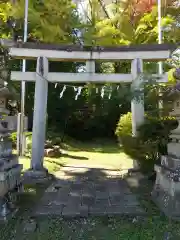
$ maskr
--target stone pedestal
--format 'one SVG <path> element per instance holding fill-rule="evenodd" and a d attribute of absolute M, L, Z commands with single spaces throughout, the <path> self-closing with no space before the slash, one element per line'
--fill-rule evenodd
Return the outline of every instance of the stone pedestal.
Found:
<path fill-rule="evenodd" d="M 12 153 L 12 142 L 9 136 L 12 129 L 12 126 L 10 126 L 9 122 L 6 118 L 7 113 L 8 115 L 8 111 L 5 107 L 5 104 L 6 100 L 5 96 L 7 93 L 7 97 L 9 97 L 8 92 L 6 88 L 5 89 L 4 87 L 5 91 L 0 91 L 0 146 L 0 220 L 6 220 L 10 218 L 17 210 L 15 206 L 17 195 L 17 193 L 23 189 L 22 186 L 20 178 L 21 177 L 21 173 L 22 165 L 18 164 L 18 160 L 17 156 Z M 2 94 L 4 93 L 5 95 Z"/>
<path fill-rule="evenodd" d="M 152 192 L 152 196 L 154 201 L 165 214 L 170 217 L 175 218 L 180 218 L 180 123 L 177 128 L 171 132 L 170 139 L 171 139 L 168 145 L 168 156 L 161 156 L 161 162 L 159 165 L 155 165 L 156 176 L 156 180 L 154 188 Z M 171 116 L 175 116 L 179 124 L 180 122 L 180 98 L 174 102 L 174 109 L 172 113 L 171 111 Z"/>
<path fill-rule="evenodd" d="M 52 176 L 49 174 L 47 169 L 43 168 L 41 170 L 29 169 L 24 173 L 23 178 L 23 182 L 27 184 L 43 184 L 47 182 L 52 179 Z"/>

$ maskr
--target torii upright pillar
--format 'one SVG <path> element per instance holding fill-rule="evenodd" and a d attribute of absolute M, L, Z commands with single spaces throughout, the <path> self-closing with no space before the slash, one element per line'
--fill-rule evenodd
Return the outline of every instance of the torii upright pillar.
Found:
<path fill-rule="evenodd" d="M 137 136 L 138 132 L 138 127 L 143 123 L 144 119 L 144 96 L 142 91 L 143 83 L 143 78 L 140 78 L 139 75 L 140 74 L 143 72 L 143 63 L 142 59 L 134 59 L 131 64 L 131 74 L 133 75 L 133 79 L 132 86 L 133 91 L 140 90 L 140 95 L 132 99 L 131 103 L 132 121 L 132 134 L 133 136 Z"/>
<path fill-rule="evenodd" d="M 44 149 L 45 135 L 46 125 L 47 107 L 48 85 L 47 76 L 48 78 L 48 59 L 45 57 L 40 57 L 37 59 L 36 78 L 35 92 L 34 105 L 33 128 L 32 141 L 32 155 L 31 168 L 35 170 L 41 170 L 43 169 Z"/>
<path fill-rule="evenodd" d="M 44 153 L 44 145 L 45 139 L 46 123 L 47 107 L 48 85 L 48 79 L 47 81 L 48 73 L 48 59 L 45 57 L 38 57 L 37 59 L 36 76 L 35 88 L 34 105 L 33 128 L 32 139 L 32 152 L 31 169 L 25 173 L 31 175 L 31 177 L 45 177 L 46 174 L 47 176 L 47 170 L 43 167 Z"/>

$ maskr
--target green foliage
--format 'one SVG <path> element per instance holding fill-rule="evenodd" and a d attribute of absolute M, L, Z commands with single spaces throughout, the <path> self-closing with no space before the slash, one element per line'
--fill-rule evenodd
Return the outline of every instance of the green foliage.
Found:
<path fill-rule="evenodd" d="M 1 46 L 1 43 L 0 46 L 0 85 L 4 84 L 5 80 L 7 82 L 9 82 L 10 76 L 9 60 L 8 50 Z"/>
<path fill-rule="evenodd" d="M 178 81 L 174 78 L 173 74 L 176 69 L 174 68 L 173 68 L 169 70 L 168 73 L 168 83 L 170 84 L 174 84 Z"/>
<path fill-rule="evenodd" d="M 12 94 L 14 96 L 12 96 L 14 100 L 17 99 L 18 99 L 18 95 L 16 91 L 15 90 L 13 82 L 10 80 L 11 72 L 11 58 L 10 58 L 8 49 L 4 47 L 0 44 L 0 88 L 6 86 Z M 8 104 L 11 102 L 9 101 L 7 106 L 9 110 L 13 112 L 14 108 Z"/>
<path fill-rule="evenodd" d="M 174 118 L 166 117 L 158 118 L 150 117 L 146 116 L 144 123 L 139 127 L 138 132 L 138 137 L 131 137 L 132 127 L 132 117 L 131 113 L 128 113 L 122 116 L 121 116 L 117 126 L 115 134 L 119 139 L 125 152 L 133 158 L 137 160 L 140 164 L 143 170 L 146 171 L 152 170 L 155 162 L 159 160 L 159 155 L 167 155 L 167 148 L 168 138 L 171 130 L 176 127 L 176 122 Z"/>
<path fill-rule="evenodd" d="M 26 138 L 27 148 L 28 150 L 31 149 L 32 145 L 32 133 L 30 132 L 26 132 L 25 134 Z M 17 132 L 13 132 L 12 134 L 11 132 L 10 138 L 12 141 L 13 146 L 15 149 L 17 142 Z"/>
<path fill-rule="evenodd" d="M 7 21 L 10 14 L 11 9 L 11 5 L 10 1 L 0 1 L 0 38 L 6 38 L 10 37 L 11 33 L 11 30 L 10 32 L 7 25 Z"/>
<path fill-rule="evenodd" d="M 27 153 L 31 153 L 32 147 L 32 134 L 30 131 L 27 135 L 26 133 L 26 142 L 27 150 L 26 148 Z"/>
<path fill-rule="evenodd" d="M 132 134 L 132 114 L 133 113 L 129 112 L 128 113 L 121 116 L 118 123 L 115 131 L 115 135 L 121 138 L 121 137 L 126 136 L 131 136 Z"/>
<path fill-rule="evenodd" d="M 70 0 L 53 0 L 37 1 L 29 0 L 28 25 L 28 41 L 48 42 L 68 44 L 77 43 L 77 37 L 72 33 L 75 28 L 82 30 L 82 39 L 85 45 L 102 45 L 107 46 L 126 44 L 131 44 L 152 43 L 157 42 L 157 11 L 156 6 L 151 10 L 134 11 L 134 1 L 118 1 L 106 7 L 108 14 L 106 14 L 99 0 L 89 0 L 88 17 L 85 21 L 77 12 L 76 5 Z M 70 135 L 74 137 L 78 137 L 90 139 L 97 137 L 114 137 L 114 129 L 120 115 L 130 111 L 130 103 L 132 96 L 129 85 L 124 84 L 120 85 L 118 91 L 113 84 L 106 84 L 106 89 L 104 98 L 100 98 L 101 85 L 89 84 L 82 92 L 77 101 L 73 100 L 75 95 L 73 88 L 68 88 L 64 94 L 62 99 L 58 98 L 63 86 L 58 84 L 56 89 L 53 84 L 49 84 L 48 99 L 48 128 L 55 127 L 56 132 Z M 15 1 L 0 1 L 0 35 L 7 38 L 12 36 L 12 30 L 8 27 L 6 23 L 10 16 L 16 20 L 15 34 L 23 35 L 24 7 L 25 0 L 17 0 Z M 164 42 L 177 42 L 179 38 L 179 28 L 176 28 L 174 23 L 178 21 L 178 16 L 179 8 L 173 8 L 171 3 L 171 9 L 168 5 L 162 19 Z M 130 73 L 130 62 L 124 61 L 115 63 L 96 63 L 96 72 L 111 73 Z M 146 109 L 152 112 L 152 109 L 157 109 L 158 95 L 159 88 L 153 83 L 151 89 L 145 88 L 145 99 Z M 57 62 L 52 62 L 50 65 L 50 71 L 55 72 L 76 72 L 78 67 L 83 63 Z M 25 110 L 30 120 L 32 120 L 34 99 L 34 83 L 28 83 L 26 86 L 26 99 Z M 144 63 L 144 68 L 146 73 L 157 73 L 157 63 Z M 27 71 L 35 71 L 36 63 L 32 61 L 27 60 Z M 13 61 L 12 70 L 21 70 L 21 61 Z M 20 84 L 13 81 L 13 86 L 20 94 Z M 111 99 L 108 98 L 109 92 L 112 88 L 112 94 Z M 98 93 L 95 92 L 98 87 Z"/>
<path fill-rule="evenodd" d="M 112 4 L 114 5 L 108 8 L 108 6 L 105 8 L 111 11 L 105 11 L 100 4 L 96 6 L 96 11 L 93 7 L 94 12 L 98 12 L 102 13 L 100 18 L 98 14 L 93 13 L 93 21 L 90 22 L 86 31 L 83 32 L 83 38 L 85 39 L 85 43 L 89 43 L 90 38 L 95 44 L 107 46 L 112 45 L 122 45 L 148 43 L 156 43 L 158 40 L 158 13 L 156 4 L 149 10 L 148 9 L 141 11 L 133 11 L 132 5 L 132 1 L 126 1 L 122 3 L 118 1 L 119 2 Z M 179 20 L 177 13 L 180 7 L 176 7 L 176 11 L 170 11 L 170 7 L 172 10 L 172 3 L 165 8 L 166 12 L 162 17 L 163 37 L 163 42 L 177 42 L 180 34 L 180 30 L 176 23 L 180 21 Z"/>
<path fill-rule="evenodd" d="M 12 141 L 13 147 L 15 148 L 16 147 L 17 139 L 17 134 L 18 133 L 15 132 L 11 133 L 10 138 Z"/>
<path fill-rule="evenodd" d="M 73 28 L 77 27 L 79 24 L 78 16 L 75 13 L 75 4 L 70 0 L 47 0 L 38 2 L 33 0 L 29 0 L 29 9 L 28 18 L 29 22 L 28 26 L 29 36 L 30 38 L 37 39 L 44 42 L 51 42 L 56 43 L 54 42 L 68 43 L 66 42 L 72 43 L 73 39 L 72 32 Z M 17 0 L 14 5 L 10 14 L 21 22 L 24 17 L 24 6 L 25 0 Z"/>

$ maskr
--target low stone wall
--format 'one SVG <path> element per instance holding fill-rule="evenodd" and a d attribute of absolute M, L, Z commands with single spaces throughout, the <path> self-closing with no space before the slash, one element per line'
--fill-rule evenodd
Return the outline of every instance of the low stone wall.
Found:
<path fill-rule="evenodd" d="M 162 156 L 161 163 L 160 165 L 155 165 L 156 176 L 156 180 L 153 191 L 152 192 L 152 197 L 154 201 L 163 212 L 168 216 L 174 218 L 180 217 L 180 168 L 179 166 L 180 160 L 171 156 Z"/>
<path fill-rule="evenodd" d="M 17 210 L 16 206 L 15 205 L 17 197 L 18 192 L 22 191 L 21 174 L 22 167 L 23 166 L 18 163 L 18 156 L 12 153 L 12 142 L 10 138 L 10 134 L 12 131 L 16 131 L 17 125 L 17 117 L 15 116 L 6 116 L 1 118 L 0 123 L 0 220 L 6 220 L 10 218 Z"/>

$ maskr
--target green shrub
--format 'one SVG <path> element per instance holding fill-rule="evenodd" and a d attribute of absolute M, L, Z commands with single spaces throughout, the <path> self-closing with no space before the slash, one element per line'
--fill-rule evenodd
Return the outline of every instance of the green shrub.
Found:
<path fill-rule="evenodd" d="M 30 153 L 32 148 L 32 133 L 28 133 L 30 134 L 26 135 L 26 143 L 27 149 L 26 149 L 28 153 Z"/>
<path fill-rule="evenodd" d="M 10 138 L 12 141 L 13 148 L 17 147 L 16 146 L 17 138 L 17 134 L 18 133 L 15 132 L 11 133 Z"/>
<path fill-rule="evenodd" d="M 124 136 L 131 136 L 132 134 L 132 116 L 131 112 L 128 112 L 128 113 L 121 116 L 118 123 L 116 128 L 115 135 L 119 138 L 123 137 Z"/>
<path fill-rule="evenodd" d="M 121 143 L 123 147 L 124 152 L 130 156 L 134 159 L 137 160 L 141 168 L 141 170 L 147 172 L 152 170 L 155 162 L 158 158 L 158 152 L 157 143 L 154 141 L 144 142 L 138 137 L 127 136 L 123 136 L 121 139 Z"/>
<path fill-rule="evenodd" d="M 131 134 L 132 130 L 132 117 L 131 113 L 127 113 L 121 117 L 117 125 L 116 131 L 115 133 L 120 141 L 124 151 L 134 159 L 138 161 L 143 171 L 150 171 L 153 169 L 154 163 L 158 161 L 161 154 L 162 155 L 167 154 L 167 148 L 168 138 L 171 130 L 176 127 L 176 123 L 175 119 L 167 117 L 161 118 L 151 118 L 146 116 L 143 124 L 139 127 L 138 132 L 138 136 L 133 138 Z"/>
<path fill-rule="evenodd" d="M 175 128 L 176 128 L 176 120 L 173 118 L 161 117 L 163 118 L 146 118 L 143 124 L 139 127 L 138 132 L 139 132 L 139 136 L 138 137 L 144 142 L 148 142 L 146 143 L 152 142 L 156 143 L 158 148 L 158 151 L 160 155 L 164 155 L 167 154 L 167 146 L 169 138 L 170 131 Z"/>
<path fill-rule="evenodd" d="M 30 149 L 32 145 L 32 133 L 31 132 L 27 132 L 25 133 L 26 137 L 27 148 Z M 10 139 L 12 140 L 13 148 L 16 148 L 17 142 L 17 132 L 13 132 L 12 134 L 11 132 Z"/>

